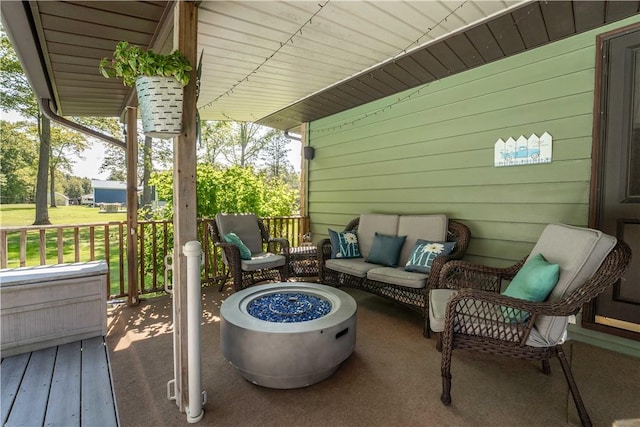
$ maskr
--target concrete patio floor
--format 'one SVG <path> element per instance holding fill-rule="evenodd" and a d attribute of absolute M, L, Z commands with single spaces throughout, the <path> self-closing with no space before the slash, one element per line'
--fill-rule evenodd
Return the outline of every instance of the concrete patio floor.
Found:
<path fill-rule="evenodd" d="M 422 338 L 422 320 L 418 315 L 393 303 L 357 290 L 345 289 L 358 302 L 356 350 L 332 377 L 306 388 L 287 390 L 268 389 L 249 383 L 223 358 L 219 345 L 219 307 L 228 292 L 205 287 L 202 299 L 202 384 L 208 396 L 202 425 L 231 426 L 270 426 L 293 425 L 318 426 L 570 426 L 580 424 L 559 363 L 552 359 L 550 377 L 542 374 L 539 363 L 496 357 L 463 351 L 455 351 L 452 367 L 452 405 L 446 408 L 441 402 L 440 354 L 435 349 L 436 340 Z M 175 403 L 167 399 L 166 383 L 173 377 L 171 320 L 171 297 L 164 296 L 144 301 L 137 308 L 115 303 L 108 311 L 108 341 L 117 401 L 122 426 L 187 426 L 186 415 L 179 412 Z M 565 346 L 575 377 L 592 420 L 596 426 L 611 426 L 614 421 L 624 419 L 640 419 L 640 359 L 570 340 Z"/>

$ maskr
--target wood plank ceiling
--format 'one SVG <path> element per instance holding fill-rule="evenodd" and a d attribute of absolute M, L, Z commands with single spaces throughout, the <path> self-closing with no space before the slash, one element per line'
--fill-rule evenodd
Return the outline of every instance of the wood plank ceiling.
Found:
<path fill-rule="evenodd" d="M 640 13 L 640 1 L 438 1 L 203 1 L 199 3 L 198 50 L 204 52 L 202 85 L 198 105 L 202 119 L 250 121 L 281 129 L 291 129 L 303 122 L 314 120 L 426 83 Z M 132 92 L 118 81 L 101 78 L 97 68 L 100 58 L 111 55 L 117 41 L 121 40 L 162 51 L 169 50 L 171 43 L 172 2 L 156 1 L 32 1 L 23 3 L 32 20 L 31 27 L 41 46 L 43 61 L 60 115 L 119 116 L 132 97 Z M 4 27 L 15 25 L 10 20 L 3 23 Z"/>
<path fill-rule="evenodd" d="M 258 122 L 268 126 L 285 129 L 299 123 L 310 121 L 404 90 L 439 79 L 582 32 L 637 14 L 640 10 L 640 2 L 634 1 L 607 2 L 599 1 L 543 1 L 522 4 L 506 13 L 499 14 L 477 25 L 470 25 L 465 29 L 438 39 L 409 53 L 399 55 L 372 69 L 363 72 L 259 120 Z"/>
<path fill-rule="evenodd" d="M 153 43 L 158 23 L 168 11 L 166 2 L 110 1 L 78 2 L 39 1 L 30 3 L 37 31 L 42 44 L 45 48 L 44 59 L 48 68 L 60 113 L 69 116 L 120 116 L 131 91 L 119 81 L 102 77 L 98 70 L 98 64 L 101 58 L 112 55 L 116 43 L 120 40 L 126 40 L 141 46 L 148 46 Z"/>

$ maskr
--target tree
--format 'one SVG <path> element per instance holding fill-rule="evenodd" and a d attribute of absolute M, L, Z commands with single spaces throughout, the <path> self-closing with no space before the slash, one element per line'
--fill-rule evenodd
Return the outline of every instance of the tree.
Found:
<path fill-rule="evenodd" d="M 152 170 L 153 170 L 152 153 L 152 144 L 153 138 L 145 136 L 145 140 L 143 148 L 143 174 L 142 183 L 143 187 L 142 202 L 142 206 L 150 206 L 152 202 L 152 198 L 151 187 L 149 182 Z"/>
<path fill-rule="evenodd" d="M 71 174 L 65 174 L 62 179 L 63 183 L 64 194 L 73 202 L 80 202 L 82 196 L 90 192 L 91 188 L 91 181 L 87 178 L 82 178 L 70 175 Z"/>
<path fill-rule="evenodd" d="M 47 182 L 49 169 L 50 127 L 49 119 L 40 114 L 39 106 L 15 52 L 3 28 L 0 32 L 0 73 L 2 96 L 0 96 L 0 105 L 3 111 L 16 111 L 26 118 L 31 118 L 39 121 L 40 144 L 36 190 L 36 209 L 34 225 L 51 224 L 48 217 L 47 196 Z"/>
<path fill-rule="evenodd" d="M 50 191 L 52 206 L 55 206 L 55 184 L 56 170 L 60 167 L 66 168 L 70 167 L 69 158 L 71 154 L 80 154 L 88 145 L 83 135 L 58 127 L 51 128 L 49 119 L 40 113 L 39 106 L 15 52 L 5 32 L 0 27 L 0 71 L 1 87 L 0 106 L 3 111 L 17 111 L 24 117 L 37 121 L 40 143 L 36 189 L 36 216 L 34 224 L 49 224 L 47 200 L 47 191 Z M 107 131 L 117 138 L 118 128 L 117 119 L 105 118 L 75 118 L 75 121 L 100 131 Z"/>
<path fill-rule="evenodd" d="M 233 166 L 225 168 L 217 168 L 210 164 L 198 164 L 196 176 L 197 217 L 202 218 L 211 218 L 220 212 L 252 212 L 259 216 L 288 216 L 294 212 L 297 193 L 281 182 L 268 180 L 264 174 L 258 174 L 250 167 L 243 168 L 238 166 Z M 173 199 L 172 171 L 154 173 L 151 180 L 155 186 L 159 199 L 167 201 L 167 206 L 171 207 Z M 165 217 L 170 217 L 172 212 L 171 208 Z"/>
<path fill-rule="evenodd" d="M 260 156 L 261 151 L 270 137 L 267 133 L 266 128 L 251 122 L 233 122 L 231 126 L 233 131 L 232 138 L 232 144 L 226 145 L 223 151 L 223 155 L 228 162 L 237 166 L 244 167 L 256 164 Z"/>
<path fill-rule="evenodd" d="M 0 124 L 0 135 L 2 135 L 2 144 L 0 144 L 0 203 L 24 203 L 31 199 L 35 191 L 33 183 L 35 181 L 38 143 L 35 129 L 30 132 L 26 129 L 34 126 L 26 122 L 11 123 L 1 119 Z"/>
<path fill-rule="evenodd" d="M 201 121 L 201 146 L 199 149 L 199 161 L 209 163 L 213 165 L 220 165 L 220 156 L 224 156 L 224 151 L 233 145 L 233 127 L 232 122 L 216 121 Z"/>
<path fill-rule="evenodd" d="M 124 140 L 124 135 L 122 126 L 117 118 L 111 117 L 72 117 L 71 120 L 84 126 L 111 136 L 119 140 Z"/>
<path fill-rule="evenodd" d="M 35 219 L 33 225 L 46 225 L 51 224 L 48 216 L 47 193 L 47 177 L 49 170 L 50 138 L 50 123 L 47 117 L 42 116 L 40 131 L 40 139 L 38 169 L 36 187 L 36 202 Z"/>
<path fill-rule="evenodd" d="M 293 167 L 289 161 L 287 156 L 290 151 L 288 147 L 289 141 L 282 131 L 274 130 L 266 134 L 265 141 L 261 156 L 261 159 L 264 163 L 265 170 L 268 177 L 281 177 L 293 171 Z"/>
<path fill-rule="evenodd" d="M 51 134 L 50 157 L 49 165 L 50 183 L 50 199 L 51 207 L 56 207 L 55 196 L 56 181 L 55 180 L 57 170 L 61 169 L 70 173 L 73 162 L 70 159 L 75 156 L 80 157 L 82 152 L 86 149 L 88 145 L 84 135 L 60 126 L 53 126 Z"/>
<path fill-rule="evenodd" d="M 99 169 L 100 172 L 110 172 L 109 180 L 113 180 L 122 181 L 126 181 L 126 169 L 125 150 L 115 145 L 107 144 L 105 150 L 105 157 Z M 73 121 L 95 130 L 111 136 L 116 139 L 124 141 L 124 132 L 123 127 L 117 118 L 103 117 L 74 117 Z M 100 141 L 94 141 L 94 143 L 104 143 Z"/>
<path fill-rule="evenodd" d="M 0 26 L 0 88 L 2 95 L 0 98 L 0 106 L 4 112 L 13 111 L 19 112 L 25 118 L 37 119 L 40 113 L 38 104 L 9 39 L 3 29 Z"/>
<path fill-rule="evenodd" d="M 149 154 L 150 164 L 153 170 L 153 166 L 165 169 L 172 164 L 172 140 L 153 139 L 151 142 L 147 143 L 142 132 L 141 126 L 138 127 L 138 157 L 144 164 L 145 160 L 145 144 L 151 144 L 151 150 Z M 100 172 L 109 172 L 108 180 L 126 181 L 126 152 L 122 148 L 108 145 L 105 150 L 105 155 L 102 163 L 100 166 Z M 137 176 L 144 184 L 144 170 L 139 170 Z M 138 125 L 142 124 L 139 121 Z"/>
<path fill-rule="evenodd" d="M 105 149 L 105 155 L 102 163 L 99 169 L 100 172 L 108 172 L 109 174 L 107 180 L 126 181 L 126 154 L 124 149 L 115 146 L 109 145 Z"/>

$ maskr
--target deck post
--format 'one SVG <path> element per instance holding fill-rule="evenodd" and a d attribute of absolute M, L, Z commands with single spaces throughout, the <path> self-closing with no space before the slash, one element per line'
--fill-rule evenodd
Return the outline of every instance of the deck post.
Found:
<path fill-rule="evenodd" d="M 179 49 L 193 66 L 190 82 L 184 89 L 182 133 L 174 138 L 174 159 L 173 170 L 174 186 L 173 190 L 174 200 L 174 258 L 173 271 L 175 315 L 174 320 L 174 346 L 175 388 L 176 402 L 181 412 L 185 412 L 185 407 L 188 401 L 188 357 L 187 346 L 188 342 L 187 327 L 187 260 L 182 249 L 187 242 L 197 240 L 196 191 L 196 80 L 197 46 L 197 8 L 195 3 L 182 0 L 175 3 L 174 14 L 174 49 Z"/>
<path fill-rule="evenodd" d="M 127 131 L 126 140 L 127 191 L 126 197 L 127 203 L 127 231 L 126 235 L 127 249 L 127 279 L 128 287 L 127 306 L 133 306 L 138 304 L 138 265 L 137 250 L 138 246 L 137 241 L 137 213 L 138 209 L 137 186 L 137 172 L 138 154 L 137 131 L 137 108 L 133 107 L 127 107 L 126 114 L 126 127 Z"/>
<path fill-rule="evenodd" d="M 300 154 L 301 167 L 300 180 L 300 216 L 308 216 L 308 189 L 309 167 L 309 160 L 303 156 L 304 148 L 308 143 L 308 137 L 307 133 L 308 127 L 308 123 L 301 123 L 301 139 L 300 143 L 301 147 Z"/>

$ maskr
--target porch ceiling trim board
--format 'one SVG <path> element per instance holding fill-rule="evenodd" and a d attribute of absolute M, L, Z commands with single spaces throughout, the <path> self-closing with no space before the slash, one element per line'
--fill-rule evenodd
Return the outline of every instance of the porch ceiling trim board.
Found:
<path fill-rule="evenodd" d="M 449 33 L 447 37 L 376 67 L 323 90 L 322 93 L 338 90 L 348 92 L 348 88 L 355 85 L 370 85 L 374 82 L 385 84 L 385 76 L 392 75 L 408 89 L 540 46 L 603 25 L 637 14 L 640 10 L 640 2 L 606 2 L 557 1 L 527 3 L 518 6 L 505 14 L 495 16 L 482 23 L 470 26 L 463 31 Z M 335 113 L 364 104 L 353 100 L 346 108 L 325 98 L 319 99 L 320 94 L 314 94 L 257 121 L 264 125 L 284 129 L 295 126 L 301 122 L 312 121 L 328 116 L 318 111 L 302 114 L 298 105 L 305 105 L 310 99 L 318 99 L 325 108 Z M 422 75 L 416 71 L 415 62 L 424 70 Z M 397 71 L 398 67 L 407 72 L 405 76 Z M 381 98 L 386 95 L 376 95 L 375 99 Z M 393 94 L 400 89 L 394 88 Z M 414 72 L 408 72 L 412 67 Z"/>
<path fill-rule="evenodd" d="M 526 0 L 504 1 L 401 1 L 331 2 L 285 1 L 281 2 L 203 1 L 199 3 L 198 52 L 204 51 L 203 87 L 198 101 L 203 120 L 247 120 L 282 129 L 296 128 L 301 122 L 312 121 L 423 84 L 639 13 L 640 1 L 617 1 L 597 2 L 575 1 L 534 2 Z M 114 90 L 119 82 L 102 78 L 96 69 L 99 59 L 110 54 L 120 39 L 165 51 L 171 48 L 167 19 L 175 3 L 162 1 L 92 2 L 31 1 L 27 2 L 1 2 L 3 21 L 39 98 L 54 99 L 61 115 L 120 116 L 124 106 L 132 101 L 132 90 Z"/>

